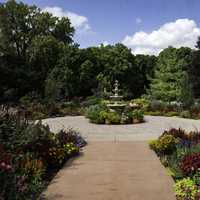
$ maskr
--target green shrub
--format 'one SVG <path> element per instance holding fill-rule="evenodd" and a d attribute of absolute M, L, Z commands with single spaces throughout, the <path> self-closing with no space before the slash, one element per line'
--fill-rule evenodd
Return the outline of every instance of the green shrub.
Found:
<path fill-rule="evenodd" d="M 84 114 L 85 111 L 84 108 L 78 107 L 80 106 L 74 107 L 72 107 L 68 106 L 70 107 L 65 107 L 60 109 L 60 112 L 62 116 L 70 115 L 71 116 L 76 116 Z"/>
<path fill-rule="evenodd" d="M 183 111 L 181 112 L 180 113 L 180 117 L 185 118 L 191 118 L 191 115 L 189 111 Z"/>
<path fill-rule="evenodd" d="M 179 116 L 179 113 L 175 111 L 172 111 L 168 112 L 164 115 L 168 117 Z"/>
<path fill-rule="evenodd" d="M 48 117 L 49 116 L 41 112 L 33 112 L 32 115 L 32 119 L 35 120 L 39 120 L 44 119 Z"/>
<path fill-rule="evenodd" d="M 1 184 L 0 191 L 0 199 L 13 200 L 21 200 L 38 199 L 39 194 L 50 177 L 61 168 L 65 161 L 71 157 L 77 155 L 81 147 L 85 146 L 85 142 L 81 136 L 73 130 L 61 131 L 57 134 L 51 132 L 48 126 L 43 125 L 40 121 L 36 123 L 24 120 L 15 116 L 11 116 L 7 113 L 0 115 L 0 180 Z"/>
<path fill-rule="evenodd" d="M 139 110 L 134 110 L 132 113 L 132 118 L 137 120 L 141 122 L 144 120 L 144 116 L 143 111 Z"/>
<path fill-rule="evenodd" d="M 149 109 L 151 110 L 149 111 L 161 111 L 161 112 L 165 110 L 166 106 L 166 103 L 162 102 L 164 101 L 152 100 L 150 103 Z"/>
<path fill-rule="evenodd" d="M 195 183 L 196 185 L 200 186 L 200 172 L 198 171 L 197 171 L 192 178 L 192 179 Z"/>
<path fill-rule="evenodd" d="M 145 115 L 160 116 L 163 116 L 163 113 L 159 111 L 147 111 L 146 110 Z"/>
<path fill-rule="evenodd" d="M 167 155 L 172 153 L 176 148 L 177 141 L 176 138 L 171 135 L 165 135 L 159 138 L 160 139 L 150 141 L 149 144 L 150 148 L 156 152 L 156 153 L 161 154 Z"/>
<path fill-rule="evenodd" d="M 108 112 L 106 116 L 106 120 L 112 124 L 120 124 L 121 118 L 121 116 L 116 112 Z"/>
<path fill-rule="evenodd" d="M 138 108 L 144 111 L 145 111 L 149 108 L 150 102 L 150 101 L 144 98 L 139 98 L 137 99 L 131 100 L 131 103 L 138 105 Z"/>
<path fill-rule="evenodd" d="M 165 157 L 160 157 L 162 163 L 169 171 L 171 176 L 175 179 L 179 179 L 184 177 L 184 176 L 181 170 L 179 165 L 180 161 L 177 157 L 176 153 L 171 154 L 173 155 L 163 156 Z M 163 160 L 164 158 L 164 162 Z"/>
<path fill-rule="evenodd" d="M 103 122 L 104 123 L 108 115 L 108 111 L 104 110 L 102 110 L 101 112 L 100 110 L 99 116 L 99 120 Z"/>
<path fill-rule="evenodd" d="M 175 193 L 178 200 L 195 200 L 200 199 L 200 189 L 198 189 L 198 188 L 195 184 L 195 183 L 192 179 L 188 178 L 184 178 L 184 179 L 177 181 L 174 186 Z"/>
<path fill-rule="evenodd" d="M 149 145 L 150 149 L 154 150 L 155 151 L 156 151 L 158 147 L 157 148 L 158 144 L 158 139 L 154 139 L 156 140 L 151 140 L 149 141 Z"/>
<path fill-rule="evenodd" d="M 90 121 L 94 123 L 98 123 L 100 124 L 104 123 L 104 118 L 101 117 L 103 116 L 100 116 L 101 111 L 104 111 L 105 109 L 105 108 L 99 105 L 93 105 L 89 107 L 86 112 L 86 117 L 89 118 Z"/>
<path fill-rule="evenodd" d="M 183 173 L 188 176 L 194 175 L 200 168 L 200 153 L 191 153 L 193 154 L 185 155 L 183 158 L 180 164 L 180 167 Z"/>
<path fill-rule="evenodd" d="M 175 129 L 177 128 L 172 128 L 168 130 L 166 130 L 164 131 L 160 137 L 160 138 L 164 136 L 165 135 L 172 135 L 173 137 L 186 140 L 188 137 L 187 133 L 182 129 L 181 128 Z"/>
<path fill-rule="evenodd" d="M 32 100 L 32 98 L 28 95 L 21 97 L 19 101 L 22 105 L 27 106 L 29 106 L 31 104 Z"/>
<path fill-rule="evenodd" d="M 91 96 L 87 97 L 82 103 L 81 101 L 81 106 L 86 107 L 87 107 L 98 104 L 100 103 L 101 99 L 96 97 L 97 96 Z"/>

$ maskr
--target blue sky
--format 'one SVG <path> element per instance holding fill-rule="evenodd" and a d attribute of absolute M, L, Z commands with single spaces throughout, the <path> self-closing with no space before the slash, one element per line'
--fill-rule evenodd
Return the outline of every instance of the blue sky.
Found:
<path fill-rule="evenodd" d="M 55 14 L 53 8 L 60 8 L 63 14 L 72 13 L 78 15 L 73 18 L 75 23 L 75 17 L 81 16 L 84 18 L 78 19 L 81 21 L 76 26 L 77 31 L 75 39 L 80 45 L 81 47 L 85 47 L 97 45 L 101 43 L 105 43 L 113 44 L 118 42 L 122 42 L 132 49 L 137 53 L 137 51 L 149 54 L 156 54 L 167 45 L 173 45 L 178 47 L 182 45 L 193 47 L 193 46 L 197 36 L 200 32 L 199 26 L 200 22 L 200 17 L 199 13 L 200 5 L 200 0 L 23 0 L 23 2 L 30 4 L 34 4 L 43 9 L 47 7 Z M 191 40 L 193 37 L 193 41 L 180 41 L 180 36 L 185 33 L 185 40 Z M 161 27 L 164 25 L 170 24 L 174 27 Z M 161 40 L 160 37 L 163 40 L 154 45 L 155 41 Z M 171 38 L 171 40 L 166 43 L 166 38 Z M 194 34 L 187 36 L 189 31 Z M 177 29 L 180 33 L 176 35 Z M 158 31 L 156 32 L 152 34 L 153 31 Z M 171 36 L 175 34 L 174 38 Z M 176 21 L 180 19 L 181 21 Z"/>

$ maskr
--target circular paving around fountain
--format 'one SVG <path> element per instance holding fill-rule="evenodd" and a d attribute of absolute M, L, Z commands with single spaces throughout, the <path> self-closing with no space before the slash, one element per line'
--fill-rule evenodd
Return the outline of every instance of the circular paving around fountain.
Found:
<path fill-rule="evenodd" d="M 171 128 L 178 128 L 180 127 L 188 131 L 198 129 L 200 130 L 200 121 L 196 120 L 179 118 L 177 117 L 169 117 L 149 116 L 145 116 L 145 122 L 137 124 L 117 125 L 101 125 L 90 123 L 88 119 L 83 116 L 74 116 L 76 117 L 69 116 L 65 116 L 67 117 L 49 118 L 42 121 L 50 126 L 51 130 L 55 132 L 63 128 L 65 129 L 71 127 L 78 130 L 81 134 L 86 140 L 93 141 L 129 141 L 148 140 L 157 138 L 164 130 Z"/>

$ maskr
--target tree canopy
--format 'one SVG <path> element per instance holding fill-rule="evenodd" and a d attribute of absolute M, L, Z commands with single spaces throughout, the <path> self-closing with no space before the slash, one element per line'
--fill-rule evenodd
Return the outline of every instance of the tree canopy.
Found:
<path fill-rule="evenodd" d="M 72 98 L 76 96 L 85 97 L 92 95 L 101 95 L 104 90 L 111 91 L 115 79 L 119 80 L 121 89 L 125 98 L 135 98 L 147 93 L 153 98 L 168 101 L 183 101 L 183 97 L 192 96 L 199 99 L 200 91 L 200 37 L 197 42 L 196 50 L 184 47 L 178 49 L 171 47 L 163 50 L 158 56 L 142 55 L 133 55 L 131 50 L 122 44 L 108 45 L 103 45 L 96 47 L 81 48 L 73 41 L 73 37 L 75 30 L 68 18 L 58 18 L 47 12 L 43 12 L 35 6 L 30 6 L 21 2 L 17 2 L 13 0 L 6 1 L 8 2 L 0 4 L 0 100 L 5 101 L 17 101 L 23 96 L 31 92 L 37 93 L 42 98 L 64 99 L 68 98 Z"/>

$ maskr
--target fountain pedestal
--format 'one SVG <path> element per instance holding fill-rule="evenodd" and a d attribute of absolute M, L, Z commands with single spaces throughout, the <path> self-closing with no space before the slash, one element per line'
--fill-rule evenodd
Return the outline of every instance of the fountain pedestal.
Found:
<path fill-rule="evenodd" d="M 115 111 L 121 111 L 125 108 L 126 104 L 122 103 L 121 101 L 123 98 L 123 96 L 119 96 L 119 84 L 117 80 L 116 79 L 114 86 L 114 95 L 110 96 L 110 100 L 112 101 L 108 104 L 107 103 L 107 107 L 108 107 L 110 111 L 114 112 Z"/>

